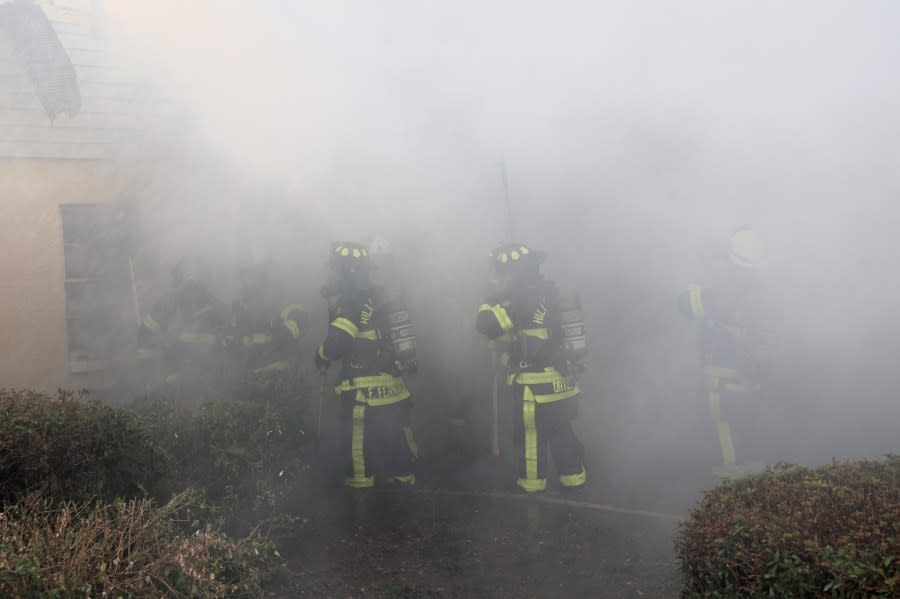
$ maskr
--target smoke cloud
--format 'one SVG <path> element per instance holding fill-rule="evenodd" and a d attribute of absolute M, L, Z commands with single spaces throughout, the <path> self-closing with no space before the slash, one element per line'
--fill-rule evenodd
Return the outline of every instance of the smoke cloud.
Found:
<path fill-rule="evenodd" d="M 898 373 L 891 363 L 900 348 L 895 239 L 900 220 L 896 199 L 900 186 L 900 79 L 895 75 L 900 49 L 895 32 L 900 10 L 894 3 L 780 2 L 417 2 L 133 2 L 107 1 L 107 32 L 121 62 L 148 81 L 177 120 L 169 119 L 140 155 L 143 171 L 133 175 L 148 238 L 162 255 L 202 246 L 211 255 L 233 258 L 247 244 L 262 239 L 287 285 L 324 322 L 324 304 L 318 296 L 330 239 L 385 237 L 393 243 L 419 322 L 424 371 L 442 381 L 440 392 L 453 396 L 482 392 L 478 359 L 484 345 L 470 325 L 489 271 L 485 255 L 509 234 L 499 164 L 506 164 L 516 238 L 548 252 L 545 273 L 582 296 L 592 350 L 578 430 L 586 444 L 599 493 L 646 507 L 683 506 L 707 480 L 719 448 L 698 389 L 694 331 L 674 309 L 675 298 L 689 282 L 703 276 L 703 254 L 741 225 L 753 225 L 769 241 L 769 286 L 778 303 L 780 390 L 767 406 L 760 439 L 771 439 L 765 458 L 821 463 L 833 458 L 873 457 L 896 449 Z"/>

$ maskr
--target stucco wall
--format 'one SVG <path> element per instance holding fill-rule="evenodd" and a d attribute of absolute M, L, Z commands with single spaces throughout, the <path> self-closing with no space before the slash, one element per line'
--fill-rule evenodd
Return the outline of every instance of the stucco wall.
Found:
<path fill-rule="evenodd" d="M 102 373 L 71 375 L 68 362 L 65 313 L 63 246 L 59 207 L 60 203 L 97 203 L 114 201 L 119 194 L 112 168 L 108 163 L 96 161 L 36 160 L 0 160 L 0 386 L 28 387 L 51 391 L 59 387 L 92 387 L 102 385 Z"/>

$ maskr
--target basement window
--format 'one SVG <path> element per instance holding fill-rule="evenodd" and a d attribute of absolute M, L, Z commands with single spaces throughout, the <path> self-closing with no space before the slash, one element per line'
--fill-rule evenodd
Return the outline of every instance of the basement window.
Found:
<path fill-rule="evenodd" d="M 123 208 L 115 205 L 85 204 L 66 204 L 60 206 L 65 264 L 65 304 L 69 365 L 72 373 L 102 370 L 109 367 L 114 357 L 125 349 L 134 336 L 136 328 L 133 304 L 131 269 L 128 247 L 128 228 Z"/>

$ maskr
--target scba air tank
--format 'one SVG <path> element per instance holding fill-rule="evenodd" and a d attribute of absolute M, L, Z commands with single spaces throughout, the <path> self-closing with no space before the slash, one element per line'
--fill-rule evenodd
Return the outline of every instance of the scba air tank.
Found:
<path fill-rule="evenodd" d="M 581 364 L 588 352 L 582 308 L 578 294 L 571 294 L 560 297 L 560 313 L 563 336 L 563 346 L 567 359 L 574 364 Z"/>
<path fill-rule="evenodd" d="M 390 336 L 396 365 L 401 371 L 411 373 L 416 371 L 417 365 L 415 328 L 408 309 L 403 305 L 392 309 L 389 313 Z"/>

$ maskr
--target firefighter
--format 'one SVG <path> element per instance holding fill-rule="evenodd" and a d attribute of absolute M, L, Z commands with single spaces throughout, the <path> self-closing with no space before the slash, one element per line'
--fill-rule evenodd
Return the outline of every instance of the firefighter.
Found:
<path fill-rule="evenodd" d="M 219 387 L 227 316 L 225 308 L 209 290 L 207 272 L 202 262 L 198 258 L 190 257 L 181 260 L 172 269 L 172 287 L 143 318 L 139 333 L 139 358 L 157 360 L 162 369 L 161 378 L 170 391 L 179 390 L 186 396 L 209 396 L 215 387 Z"/>
<path fill-rule="evenodd" d="M 329 302 L 329 324 L 327 337 L 318 350 L 315 359 L 316 367 L 323 373 L 333 361 L 341 360 L 339 383 L 335 390 L 341 397 L 342 451 L 346 459 L 345 484 L 352 488 L 366 488 L 374 486 L 376 481 L 397 485 L 410 486 L 415 484 L 414 466 L 417 450 L 410 425 L 410 395 L 403 378 L 402 373 L 415 364 L 398 356 L 391 339 L 388 315 L 390 309 L 385 303 L 383 290 L 371 284 L 369 253 L 364 246 L 351 242 L 334 242 L 331 247 L 330 264 L 334 279 L 322 290 Z"/>
<path fill-rule="evenodd" d="M 239 298 L 232 307 L 231 321 L 227 344 L 230 349 L 235 373 L 242 378 L 241 383 L 249 383 L 253 391 L 268 389 L 278 391 L 285 390 L 296 380 L 299 367 L 299 342 L 307 327 L 307 314 L 303 306 L 297 303 L 281 305 L 269 278 L 269 266 L 260 258 L 247 257 L 239 267 Z"/>
<path fill-rule="evenodd" d="M 767 265 L 767 250 L 760 236 L 751 228 L 742 228 L 733 233 L 726 252 L 717 252 L 709 269 L 708 280 L 703 283 L 693 282 L 678 298 L 679 311 L 687 318 L 697 323 L 699 352 L 705 393 L 720 445 L 723 465 L 714 469 L 715 475 L 734 477 L 760 471 L 763 465 L 757 461 L 738 463 L 732 428 L 725 416 L 743 411 L 742 420 L 752 418 L 758 407 L 764 381 L 771 336 L 764 313 L 765 297 L 762 274 Z"/>
<path fill-rule="evenodd" d="M 517 462 L 517 486 L 530 494 L 547 490 L 548 448 L 553 456 L 561 487 L 565 491 L 574 491 L 586 484 L 586 472 L 583 461 L 584 450 L 572 427 L 572 421 L 577 416 L 580 391 L 574 376 L 574 370 L 565 359 L 558 293 L 554 283 L 543 278 L 539 271 L 541 260 L 536 252 L 521 244 L 507 244 L 491 253 L 498 281 L 485 303 L 480 306 L 476 322 L 477 330 L 492 340 L 506 339 L 508 355 L 503 357 L 509 368 L 507 384 L 512 386 L 514 402 L 513 444 Z"/>

